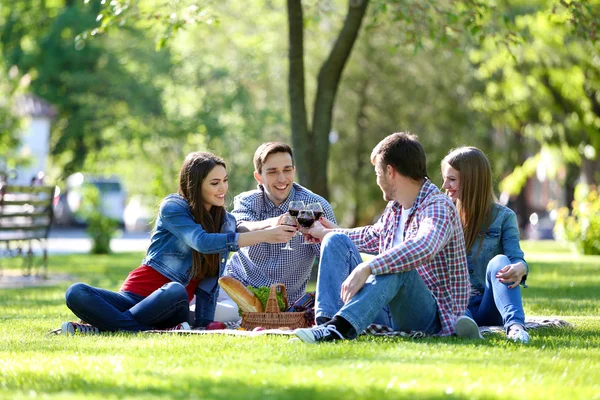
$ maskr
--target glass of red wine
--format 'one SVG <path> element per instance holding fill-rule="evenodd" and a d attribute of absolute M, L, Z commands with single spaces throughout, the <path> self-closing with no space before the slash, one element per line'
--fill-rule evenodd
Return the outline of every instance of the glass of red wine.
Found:
<path fill-rule="evenodd" d="M 289 204 L 288 211 L 291 216 L 296 217 L 298 216 L 299 211 L 305 208 L 305 203 L 302 201 L 291 201 Z"/>
<path fill-rule="evenodd" d="M 313 225 L 315 221 L 315 217 L 313 211 L 311 210 L 305 209 L 300 211 L 298 216 L 297 219 L 298 223 L 303 227 L 301 228 L 309 228 Z M 305 241 L 304 244 L 312 244 Z"/>
<path fill-rule="evenodd" d="M 306 208 L 304 201 L 290 201 L 288 208 L 288 211 L 291 216 L 296 217 L 297 217 L 300 210 L 302 210 Z M 300 232 L 296 232 L 296 236 L 300 235 Z"/>
<path fill-rule="evenodd" d="M 305 208 L 312 211 L 313 211 L 315 221 L 319 220 L 323 213 L 323 208 L 321 204 L 322 203 L 317 202 L 309 204 Z"/>
<path fill-rule="evenodd" d="M 312 226 L 315 221 L 315 216 L 313 212 L 313 211 L 305 209 L 300 211 L 297 218 L 298 223 L 304 228 L 308 228 Z"/>
<path fill-rule="evenodd" d="M 296 228 L 298 223 L 296 218 L 290 215 L 284 215 L 282 219 L 281 220 L 281 225 L 285 225 L 290 226 Z M 294 250 L 290 245 L 291 240 L 286 243 L 286 246 L 281 249 L 285 250 Z"/>

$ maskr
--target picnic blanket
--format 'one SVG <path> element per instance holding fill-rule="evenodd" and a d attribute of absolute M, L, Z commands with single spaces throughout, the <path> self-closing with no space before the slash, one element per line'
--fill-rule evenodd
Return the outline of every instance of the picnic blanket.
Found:
<path fill-rule="evenodd" d="M 202 330 L 198 329 L 190 330 L 173 331 L 151 330 L 143 332 L 145 333 L 178 334 L 190 335 L 199 334 L 203 335 L 218 334 L 223 334 L 235 336 L 245 336 L 278 335 L 294 335 L 292 330 L 271 329 L 256 331 L 239 330 L 240 325 L 240 321 L 225 323 L 228 329 L 214 330 Z M 418 339 L 428 336 L 425 332 L 419 331 L 406 332 L 400 331 L 395 331 L 391 328 L 383 325 L 376 324 L 372 324 L 361 334 L 365 335 L 395 337 L 405 337 L 413 339 Z M 531 317 L 526 320 L 526 329 L 529 330 L 543 328 L 571 328 L 572 324 L 558 318 L 546 317 Z M 482 334 L 486 334 L 504 332 L 503 326 L 482 326 L 479 329 Z"/>
<path fill-rule="evenodd" d="M 419 331 L 406 332 L 400 331 L 395 331 L 391 328 L 383 325 L 372 324 L 362 333 L 364 334 L 376 336 L 384 336 L 395 337 L 393 336 L 408 337 L 414 339 L 422 338 L 428 336 L 425 332 Z M 532 317 L 526 319 L 525 324 L 526 330 L 530 330 L 542 328 L 561 328 L 566 327 L 571 328 L 573 325 L 561 319 L 549 317 Z M 481 334 L 501 333 L 505 332 L 504 327 L 500 326 L 480 326 L 479 330 Z"/>

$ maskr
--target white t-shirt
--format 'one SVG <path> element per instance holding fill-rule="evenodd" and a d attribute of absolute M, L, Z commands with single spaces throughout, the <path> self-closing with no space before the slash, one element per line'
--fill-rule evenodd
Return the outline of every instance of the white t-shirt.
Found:
<path fill-rule="evenodd" d="M 397 246 L 398 245 L 403 242 L 404 238 L 404 231 L 405 225 L 412 208 L 406 209 L 403 208 L 402 212 L 401 219 L 398 229 L 395 234 L 394 236 L 393 247 Z"/>

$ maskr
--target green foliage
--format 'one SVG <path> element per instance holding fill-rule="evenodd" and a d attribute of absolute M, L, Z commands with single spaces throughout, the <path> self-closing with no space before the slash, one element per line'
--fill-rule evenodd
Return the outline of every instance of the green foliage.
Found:
<path fill-rule="evenodd" d="M 596 39 L 600 9 L 598 2 L 569 1 L 545 1 L 528 4 L 508 3 L 498 7 L 496 15 L 506 15 L 505 26 L 518 40 L 507 42 L 492 36 L 484 38 L 468 55 L 477 69 L 476 76 L 486 86 L 473 97 L 470 105 L 473 109 L 487 114 L 498 132 L 503 132 L 513 151 L 508 155 L 517 154 L 508 166 L 520 165 L 532 154 L 538 153 L 540 147 L 560 149 L 563 154 L 562 164 L 594 162 L 600 149 L 600 76 L 598 72 L 599 48 Z M 504 185 L 511 187 L 512 192 L 518 192 L 526 181 L 524 177 L 535 169 L 534 160 L 530 158 L 521 170 L 515 172 Z"/>
<path fill-rule="evenodd" d="M 115 236 L 118 226 L 118 221 L 106 216 L 102 212 L 102 207 L 100 194 L 98 189 L 91 184 L 87 184 L 82 187 L 82 200 L 80 208 L 77 213 L 81 217 L 87 222 L 87 232 L 92 240 L 91 254 L 107 254 L 111 252 L 110 243 L 111 239 Z"/>
<path fill-rule="evenodd" d="M 567 207 L 563 207 L 558 210 L 558 216 L 555 227 L 554 232 L 557 238 L 572 244 L 576 250 L 582 254 L 591 255 L 600 255 L 600 187 L 591 186 L 579 184 L 575 191 L 575 199 L 572 204 L 571 212 Z"/>
<path fill-rule="evenodd" d="M 264 309 L 266 309 L 267 300 L 268 300 L 270 292 L 270 288 L 265 286 L 256 288 L 249 286 L 248 285 L 248 289 L 254 293 L 258 297 L 262 304 Z M 283 299 L 283 295 L 281 292 L 277 292 L 277 295 L 276 295 L 280 311 L 285 311 L 286 309 L 285 304 Z"/>

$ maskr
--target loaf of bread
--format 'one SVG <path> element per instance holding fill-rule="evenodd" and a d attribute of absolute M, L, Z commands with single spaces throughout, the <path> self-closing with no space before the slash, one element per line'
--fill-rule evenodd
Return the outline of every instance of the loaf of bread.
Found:
<path fill-rule="evenodd" d="M 229 276 L 224 276 L 219 279 L 219 285 L 239 307 L 242 312 L 264 312 L 260 299 L 239 281 Z"/>

